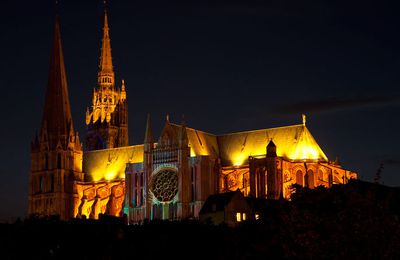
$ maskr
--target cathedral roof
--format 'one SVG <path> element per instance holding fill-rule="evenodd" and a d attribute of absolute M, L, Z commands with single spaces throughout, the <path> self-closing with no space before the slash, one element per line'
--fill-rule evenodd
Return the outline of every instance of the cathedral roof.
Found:
<path fill-rule="evenodd" d="M 328 159 L 305 125 L 296 125 L 256 130 L 219 135 L 215 135 L 191 128 L 186 128 L 189 141 L 189 145 L 191 149 L 191 156 L 206 155 L 210 155 L 221 158 L 222 165 L 227 166 L 246 164 L 249 156 L 258 156 L 266 154 L 266 148 L 272 139 L 277 148 L 277 155 L 289 160 L 312 160 L 327 161 Z M 182 126 L 170 123 L 176 129 Z"/>
<path fill-rule="evenodd" d="M 83 170 L 87 175 L 89 179 L 86 181 L 112 180 L 115 179 L 125 179 L 125 169 L 127 163 L 141 163 L 143 160 L 143 154 L 144 149 L 143 145 L 134 145 L 125 147 L 110 149 L 97 150 L 84 153 L 83 162 Z"/>
<path fill-rule="evenodd" d="M 191 156 L 211 155 L 215 157 L 219 157 L 219 149 L 216 135 L 211 134 L 203 131 L 197 130 L 192 128 L 186 127 L 186 131 L 189 141 L 189 145 L 191 149 Z M 176 124 L 170 123 L 170 124 L 177 134 L 182 126 Z"/>
<path fill-rule="evenodd" d="M 59 18 L 57 16 L 56 19 L 54 29 L 53 47 L 50 62 L 47 91 L 46 92 L 45 103 L 42 121 L 42 132 L 44 127 L 47 130 L 50 148 L 54 149 L 57 145 L 58 141 L 65 141 L 70 132 L 74 133 L 69 99 L 67 81 L 61 39 Z"/>
<path fill-rule="evenodd" d="M 327 161 L 328 159 L 305 125 L 293 125 L 291 126 L 279 127 L 234 133 L 217 136 L 218 140 L 221 160 L 223 165 L 239 165 L 246 164 L 249 156 L 257 156 L 266 154 L 266 148 L 271 139 L 277 147 L 277 155 L 289 160 L 316 160 Z"/>
<path fill-rule="evenodd" d="M 273 128 L 241 132 L 219 135 L 215 135 L 191 128 L 186 128 L 190 148 L 191 152 L 191 156 L 210 156 L 214 158 L 220 158 L 223 166 L 236 166 L 248 164 L 248 156 L 265 156 L 268 143 L 272 140 L 276 147 L 277 156 L 283 157 L 288 160 L 306 160 L 327 161 L 328 159 L 305 125 L 295 125 L 291 126 Z M 91 180 L 110 180 L 118 178 L 125 178 L 125 171 L 126 163 L 143 163 L 144 145 L 135 145 L 126 147 L 110 149 L 98 150 L 84 153 L 83 171 L 89 175 Z M 182 126 L 168 122 L 169 134 L 168 138 L 174 138 L 178 139 Z"/>

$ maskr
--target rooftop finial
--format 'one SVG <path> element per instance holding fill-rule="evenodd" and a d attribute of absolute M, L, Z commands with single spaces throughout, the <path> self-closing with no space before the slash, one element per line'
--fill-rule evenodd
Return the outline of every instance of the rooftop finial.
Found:
<path fill-rule="evenodd" d="M 302 123 L 304 127 L 306 124 L 306 115 L 304 114 L 302 114 Z"/>
<path fill-rule="evenodd" d="M 125 83 L 124 79 L 122 79 L 121 90 L 124 91 L 125 91 Z"/>

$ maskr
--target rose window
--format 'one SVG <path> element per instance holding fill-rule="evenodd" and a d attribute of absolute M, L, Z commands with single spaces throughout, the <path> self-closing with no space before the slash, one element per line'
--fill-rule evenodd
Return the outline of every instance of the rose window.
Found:
<path fill-rule="evenodd" d="M 152 187 L 152 191 L 155 197 L 161 202 L 166 202 L 170 201 L 174 198 L 178 191 L 178 177 L 176 172 L 171 170 L 163 170 L 156 175 L 153 180 Z"/>

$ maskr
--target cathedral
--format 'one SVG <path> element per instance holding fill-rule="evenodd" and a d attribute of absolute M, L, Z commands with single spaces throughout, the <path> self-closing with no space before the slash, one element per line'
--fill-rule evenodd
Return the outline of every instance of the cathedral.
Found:
<path fill-rule="evenodd" d="M 304 114 L 301 124 L 217 135 L 188 127 L 185 122 L 173 123 L 167 115 L 164 127 L 158 139 L 153 135 L 150 114 L 147 118 L 144 144 L 129 145 L 128 134 L 128 97 L 124 81 L 116 84 L 112 58 L 108 16 L 105 10 L 100 61 L 96 86 L 92 91 L 92 101 L 86 112 L 86 136 L 82 141 L 75 131 L 71 112 L 61 38 L 59 17 L 55 20 L 53 41 L 43 115 L 39 133 L 31 143 L 31 172 L 29 176 L 28 214 L 39 216 L 59 215 L 61 219 L 82 218 L 98 219 L 100 215 L 125 216 L 130 224 L 154 219 L 175 220 L 199 217 L 199 213 L 208 197 L 232 191 L 240 191 L 244 197 L 273 199 L 290 198 L 292 183 L 312 188 L 321 185 L 326 187 L 347 183 L 349 179 L 358 177 L 356 173 L 345 169 L 337 162 L 329 161 L 307 127 Z"/>

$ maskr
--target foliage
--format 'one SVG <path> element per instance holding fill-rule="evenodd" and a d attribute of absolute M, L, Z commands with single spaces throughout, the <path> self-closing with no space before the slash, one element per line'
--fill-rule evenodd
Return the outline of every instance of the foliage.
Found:
<path fill-rule="evenodd" d="M 144 255 L 149 259 L 174 258 L 235 259 L 298 258 L 400 258 L 400 225 L 399 221 L 400 209 L 399 205 L 400 193 L 399 188 L 392 188 L 377 184 L 351 180 L 347 185 L 335 185 L 331 188 L 318 187 L 312 190 L 298 186 L 293 187 L 296 191 L 290 201 L 281 200 L 273 202 L 273 207 L 266 207 L 260 221 L 249 221 L 236 228 L 230 228 L 225 225 L 217 226 L 202 224 L 192 220 L 177 222 L 159 221 L 145 222 L 141 225 L 125 225 L 123 220 L 104 216 L 99 221 L 87 220 L 75 220 L 63 222 L 56 218 L 41 219 L 31 218 L 11 224 L 0 225 L 2 259 L 17 259 L 26 257 L 38 259 L 134 259 Z"/>

